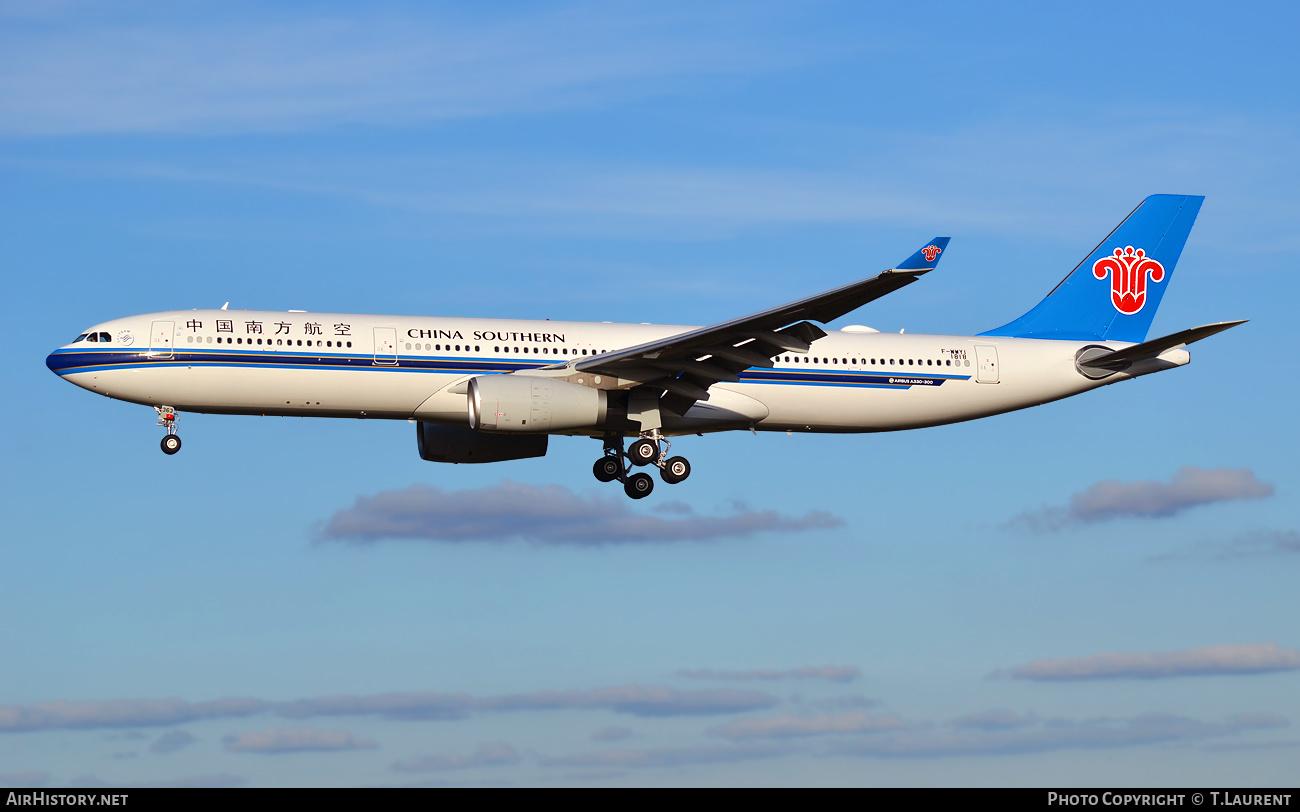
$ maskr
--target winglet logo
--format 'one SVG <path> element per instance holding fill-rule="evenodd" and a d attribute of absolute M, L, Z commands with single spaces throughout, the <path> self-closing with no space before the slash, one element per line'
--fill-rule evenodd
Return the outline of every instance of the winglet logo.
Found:
<path fill-rule="evenodd" d="M 927 261 L 934 261 L 937 255 L 941 253 L 942 249 L 935 245 L 931 244 L 921 250 L 921 252 Z"/>
<path fill-rule="evenodd" d="M 1163 282 L 1165 270 L 1160 262 L 1147 257 L 1144 250 L 1127 246 L 1122 249 L 1116 248 L 1111 256 L 1104 257 L 1096 262 L 1093 267 L 1094 276 L 1100 280 L 1105 279 L 1109 273 L 1111 277 L 1111 300 L 1116 309 L 1122 314 L 1135 315 L 1145 306 L 1148 273 L 1153 282 Z"/>

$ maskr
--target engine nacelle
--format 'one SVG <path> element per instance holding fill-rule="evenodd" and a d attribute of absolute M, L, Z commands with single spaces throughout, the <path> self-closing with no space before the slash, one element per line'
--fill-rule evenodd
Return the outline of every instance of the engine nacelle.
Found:
<path fill-rule="evenodd" d="M 541 433 L 599 426 L 606 417 L 607 399 L 604 391 L 543 377 L 500 374 L 476 377 L 470 380 L 468 395 L 469 423 L 472 429 L 518 433 Z"/>
<path fill-rule="evenodd" d="M 485 463 L 545 456 L 549 439 L 546 435 L 518 436 L 487 434 L 465 428 L 417 422 L 417 443 L 420 456 L 427 461 L 454 463 Z"/>

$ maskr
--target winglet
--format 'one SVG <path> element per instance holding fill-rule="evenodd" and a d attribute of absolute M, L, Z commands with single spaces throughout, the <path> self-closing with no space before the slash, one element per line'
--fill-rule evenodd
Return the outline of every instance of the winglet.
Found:
<path fill-rule="evenodd" d="M 894 270 L 905 271 L 924 271 L 933 270 L 949 242 L 950 237 L 937 237 L 929 242 L 923 247 L 903 262 L 896 266 Z"/>

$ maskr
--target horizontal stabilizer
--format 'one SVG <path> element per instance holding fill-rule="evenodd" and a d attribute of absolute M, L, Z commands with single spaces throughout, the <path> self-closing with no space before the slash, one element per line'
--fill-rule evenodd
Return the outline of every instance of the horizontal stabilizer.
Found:
<path fill-rule="evenodd" d="M 1116 351 L 1081 360 L 1077 362 L 1082 366 L 1113 370 L 1125 367 L 1135 362 L 1156 357 L 1170 349 L 1187 345 L 1244 323 L 1249 320 L 1232 321 L 1210 324 L 1192 328 Z"/>

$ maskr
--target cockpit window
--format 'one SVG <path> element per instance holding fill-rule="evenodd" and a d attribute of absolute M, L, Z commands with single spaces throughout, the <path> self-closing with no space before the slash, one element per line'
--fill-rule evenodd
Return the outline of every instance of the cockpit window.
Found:
<path fill-rule="evenodd" d="M 98 341 L 104 343 L 111 342 L 112 338 L 110 333 L 106 332 L 101 332 L 97 335 L 99 336 Z"/>
<path fill-rule="evenodd" d="M 77 343 L 86 340 L 88 336 L 88 334 L 83 333 L 76 338 L 72 343 Z"/>
<path fill-rule="evenodd" d="M 99 340 L 98 334 L 94 332 L 86 334 L 86 341 L 91 342 L 98 342 Z"/>

